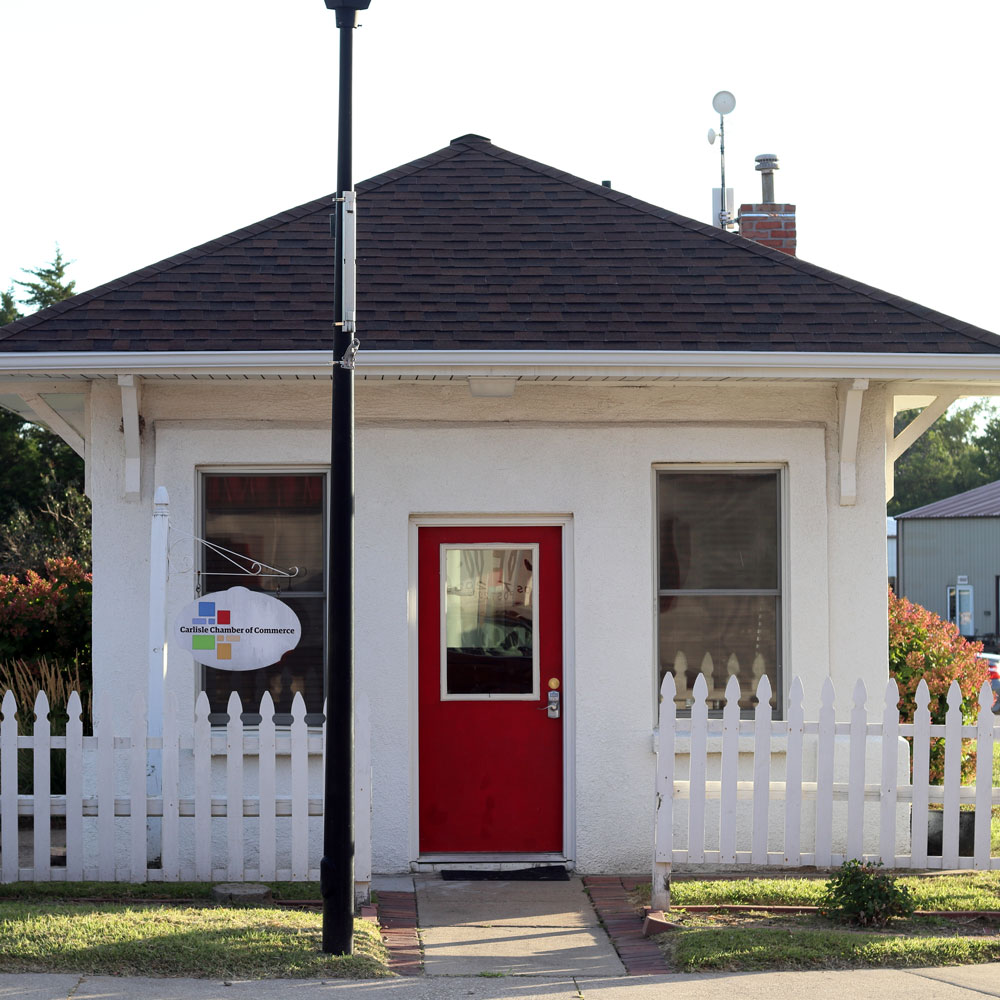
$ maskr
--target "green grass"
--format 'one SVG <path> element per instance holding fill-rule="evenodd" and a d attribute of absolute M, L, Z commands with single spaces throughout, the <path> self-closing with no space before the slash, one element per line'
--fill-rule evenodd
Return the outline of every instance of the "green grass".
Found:
<path fill-rule="evenodd" d="M 17 882 L 8 884 L 0 884 L 0 900 L 54 900 L 105 899 L 125 902 L 167 898 L 178 900 L 212 900 L 212 884 L 203 882 L 152 882 L 137 884 L 118 882 Z M 280 900 L 320 900 L 321 896 L 319 882 L 274 882 L 265 884 L 271 888 L 273 898 Z"/>
<path fill-rule="evenodd" d="M 982 921 L 966 918 L 961 923 L 941 918 L 918 917 L 895 921 L 885 930 L 858 929 L 836 924 L 814 914 L 791 915 L 760 912 L 733 912 L 685 913 L 684 906 L 738 905 L 815 906 L 825 891 L 826 877 L 788 877 L 705 880 L 674 880 L 671 891 L 671 919 L 681 927 L 658 938 L 674 969 L 686 972 L 779 969 L 825 969 L 876 966 L 930 966 L 1000 961 L 1000 937 L 996 920 Z M 1000 912 L 1000 871 L 899 877 L 897 882 L 910 888 L 919 910 L 984 910 Z"/>
<path fill-rule="evenodd" d="M 674 968 L 682 972 L 727 971 L 750 971 L 768 969 L 822 969 L 893 966 L 927 966 L 983 963 L 1000 960 L 1000 939 L 994 934 L 979 936 L 915 935 L 910 927 L 895 933 L 872 933 L 830 928 L 788 930 L 787 925 L 781 928 L 694 927 L 660 937 Z"/>
<path fill-rule="evenodd" d="M 170 904 L 81 904 L 8 901 L 0 901 L 0 972 L 67 972 L 102 975 L 180 976 L 222 978 L 371 978 L 388 976 L 387 954 L 376 925 L 368 921 L 354 921 L 354 956 L 327 956 L 320 951 L 321 914 L 266 907 L 186 906 Z"/>
<path fill-rule="evenodd" d="M 674 880 L 671 889 L 671 907 L 723 904 L 740 905 L 800 905 L 815 906 L 825 891 L 826 877 L 814 878 L 755 878 L 707 881 L 697 880 Z M 1000 910 L 1000 871 L 972 872 L 953 875 L 900 876 L 898 883 L 911 889 L 918 909 L 961 910 Z"/>

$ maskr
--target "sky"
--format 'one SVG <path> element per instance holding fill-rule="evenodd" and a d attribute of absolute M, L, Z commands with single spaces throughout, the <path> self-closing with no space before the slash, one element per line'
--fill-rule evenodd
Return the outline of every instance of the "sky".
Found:
<path fill-rule="evenodd" d="M 736 108 L 725 118 L 727 182 L 739 203 L 761 200 L 756 154 L 777 154 L 776 200 L 797 204 L 799 257 L 994 331 L 1000 331 L 994 238 L 998 145 L 995 50 L 1000 18 L 997 0 L 870 0 L 833 3 L 642 0 L 435 0 L 373 0 L 354 36 L 354 177 L 357 182 L 441 148 L 463 133 L 483 134 L 501 147 L 708 223 L 712 188 L 719 185 L 719 144 L 709 145 L 706 132 L 720 125 L 711 98 L 722 89 L 736 96 Z M 0 287 L 52 258 L 57 243 L 73 264 L 69 272 L 82 291 L 335 189 L 338 40 L 334 14 L 319 0 L 173 0 L 2 0 L 0 86 L 6 126 L 0 170 Z"/>

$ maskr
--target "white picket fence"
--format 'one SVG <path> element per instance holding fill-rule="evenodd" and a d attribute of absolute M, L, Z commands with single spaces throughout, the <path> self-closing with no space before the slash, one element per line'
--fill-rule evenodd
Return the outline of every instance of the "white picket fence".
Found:
<path fill-rule="evenodd" d="M 243 706 L 234 692 L 227 707 L 230 722 L 223 728 L 209 723 L 209 701 L 204 692 L 198 697 L 191 736 L 183 736 L 175 697 L 167 696 L 161 738 L 148 737 L 144 699 L 138 698 L 127 716 L 114 712 L 108 695 L 99 703 L 93 735 L 84 736 L 79 695 L 71 694 L 65 736 L 52 737 L 47 696 L 40 691 L 35 701 L 32 735 L 17 735 L 15 696 L 7 690 L 0 707 L 0 881 L 108 880 L 127 881 L 291 881 L 319 879 L 323 803 L 321 795 L 310 794 L 310 785 L 321 792 L 325 731 L 306 726 L 304 700 L 295 694 L 290 727 L 275 726 L 272 696 L 266 692 L 260 704 L 261 723 L 251 727 L 241 721 Z M 358 893 L 366 892 L 371 878 L 370 829 L 371 802 L 370 729 L 367 698 L 360 698 L 356 709 L 355 828 L 356 849 L 355 880 Z M 66 752 L 66 794 L 51 794 L 51 750 Z M 17 757 L 26 751 L 32 754 L 33 794 L 17 795 Z M 52 866 L 52 817 L 65 817 L 65 866 Z M 29 865 L 19 859 L 18 817 L 33 817 Z M 149 794 L 147 775 L 154 759 L 162 775 L 161 794 Z M 150 830 L 160 852 L 160 866 L 150 865 Z"/>
<path fill-rule="evenodd" d="M 770 684 L 765 676 L 759 680 L 754 720 L 740 721 L 738 680 L 730 677 L 722 718 L 709 718 L 705 677 L 696 679 L 689 718 L 677 718 L 675 678 L 667 673 L 662 684 L 657 753 L 654 876 L 654 905 L 665 906 L 671 865 L 836 866 L 851 858 L 881 862 L 890 868 L 1000 868 L 1000 858 L 991 855 L 990 832 L 992 807 L 1000 805 L 1000 789 L 992 784 L 993 743 L 1000 738 L 999 719 L 990 712 L 994 696 L 987 682 L 981 687 L 977 725 L 962 725 L 960 689 L 955 681 L 948 690 L 946 723 L 931 726 L 927 683 L 918 685 L 914 722 L 899 722 L 897 684 L 888 680 L 880 723 L 868 723 L 866 685 L 857 681 L 849 723 L 835 721 L 835 689 L 829 677 L 822 688 L 818 722 L 805 722 L 803 688 L 798 678 L 792 680 L 784 721 L 772 721 Z M 968 855 L 959 854 L 959 805 L 975 806 L 974 851 Z M 944 806 L 941 856 L 928 856 L 926 833 L 931 805 Z M 974 785 L 961 786 L 960 759 L 962 740 L 977 740 L 977 766 Z M 933 738 L 945 739 L 944 784 L 928 784 L 930 744 Z M 909 761 L 910 745 L 913 763 L 911 783 Z"/>

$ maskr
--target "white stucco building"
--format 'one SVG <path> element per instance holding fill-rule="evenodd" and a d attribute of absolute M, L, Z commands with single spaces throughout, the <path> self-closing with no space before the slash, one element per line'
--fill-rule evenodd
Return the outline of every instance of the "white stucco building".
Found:
<path fill-rule="evenodd" d="M 373 704 L 373 866 L 384 873 L 438 861 L 565 860 L 584 871 L 646 869 L 649 858 L 652 740 L 660 675 L 675 669 L 682 692 L 705 670 L 718 697 L 733 672 L 747 690 L 766 672 L 779 716 L 793 674 L 802 678 L 813 709 L 824 677 L 833 677 L 845 709 L 856 678 L 881 693 L 887 674 L 885 505 L 894 458 L 957 396 L 990 391 L 1000 376 L 1000 337 L 791 257 L 465 136 L 447 147 L 359 186 L 359 353 L 357 365 L 357 687 Z M 241 676 L 203 668 L 182 648 L 170 648 L 167 685 L 192 714 L 196 693 L 206 688 L 221 719 L 234 676 L 247 706 L 268 689 L 285 713 L 295 690 L 320 714 L 327 568 L 324 539 L 329 469 L 332 253 L 324 198 L 72 298 L 0 330 L 0 402 L 49 425 L 82 451 L 94 510 L 94 684 L 126 704 L 146 687 L 149 530 L 153 488 L 165 485 L 171 501 L 169 608 L 233 583 L 273 590 L 274 580 L 227 579 L 193 539 L 197 535 L 300 574 L 281 590 L 303 622 L 303 643 L 279 665 Z M 916 398 L 924 414 L 894 442 L 892 414 Z M 559 694 L 559 718 L 546 711 L 551 691 Z"/>

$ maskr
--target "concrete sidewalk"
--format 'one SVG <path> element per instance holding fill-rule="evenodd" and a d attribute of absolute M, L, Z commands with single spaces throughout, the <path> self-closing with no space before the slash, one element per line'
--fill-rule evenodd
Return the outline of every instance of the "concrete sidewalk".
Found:
<path fill-rule="evenodd" d="M 475 882 L 447 881 L 433 877 L 415 878 L 418 918 L 424 954 L 425 976 L 530 975 L 578 976 L 588 978 L 625 975 L 625 969 L 600 922 L 578 876 L 564 882 L 479 881 Z"/>
<path fill-rule="evenodd" d="M 839 1000 L 903 1000 L 971 1000 L 975 997 L 1000 997 L 1000 964 L 985 965 L 911 970 L 873 970 L 595 978 L 520 976 L 498 978 L 437 976 L 361 982 L 298 980 L 237 981 L 227 985 L 205 980 L 179 979 L 125 979 L 110 977 L 63 975 L 0 975 L 1 1000 L 716 1000 L 724 993 L 745 1000 L 800 1000 L 805 996 L 834 996 Z"/>

